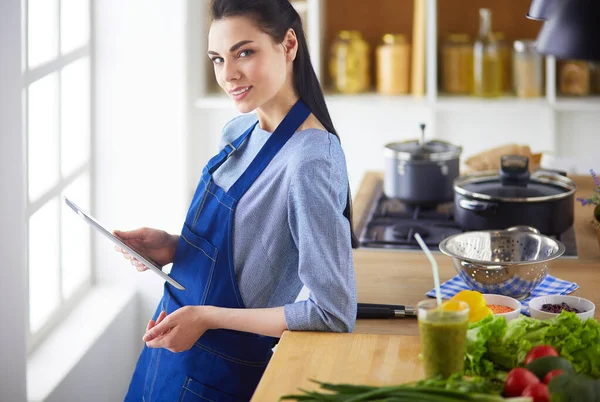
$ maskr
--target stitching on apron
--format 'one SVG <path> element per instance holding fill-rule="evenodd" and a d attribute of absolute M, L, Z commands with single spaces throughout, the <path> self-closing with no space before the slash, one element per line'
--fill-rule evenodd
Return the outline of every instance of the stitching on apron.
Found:
<path fill-rule="evenodd" d="M 209 184 L 207 183 L 205 183 L 205 187 L 204 192 L 201 203 L 200 204 L 196 212 L 192 226 L 194 228 L 196 224 L 199 217 L 199 215 L 204 205 L 207 195 Z"/>
<path fill-rule="evenodd" d="M 209 193 L 213 195 L 218 200 L 225 199 L 225 198 L 231 202 L 235 201 L 235 199 L 226 193 L 223 193 L 222 197 L 220 199 L 218 195 L 209 191 Z M 208 182 L 207 182 L 201 177 L 200 181 L 205 184 L 205 188 L 209 189 L 208 188 Z M 221 203 L 231 209 L 228 205 Z"/>
<path fill-rule="evenodd" d="M 193 244 L 182 234 L 181 237 L 190 245 L 195 248 L 196 248 L 204 253 L 207 257 L 213 261 L 213 263 L 216 262 L 215 258 L 213 258 L 206 253 L 203 249 Z"/>
<path fill-rule="evenodd" d="M 229 215 L 228 233 L 227 240 L 229 244 L 229 250 L 228 257 L 230 270 L 229 268 L 230 277 L 232 282 L 234 292 L 233 292 L 239 307 L 242 308 L 244 303 L 240 300 L 241 296 L 237 294 L 235 281 L 233 275 L 234 270 L 234 266 L 232 261 L 233 249 L 232 239 L 233 215 L 233 211 Z"/>
<path fill-rule="evenodd" d="M 204 305 L 206 304 L 206 300 L 209 292 L 210 286 L 212 282 L 213 275 L 215 266 L 216 264 L 214 259 L 210 270 L 208 282 L 205 287 L 204 294 L 202 298 L 201 304 Z"/>
<path fill-rule="evenodd" d="M 217 201 L 224 206 L 230 210 L 232 210 L 232 208 L 226 204 L 221 201 L 216 194 L 213 193 L 209 190 L 207 190 L 208 193 L 214 196 Z"/>
<path fill-rule="evenodd" d="M 212 402 L 216 402 L 214 400 L 210 399 L 209 399 L 203 396 L 196 393 L 190 389 L 186 387 L 185 390 L 184 394 L 182 395 L 182 399 L 180 400 L 183 400 L 183 398 L 187 392 L 189 392 L 203 399 L 204 400 Z"/>
<path fill-rule="evenodd" d="M 241 364 L 252 367 L 263 367 L 267 365 L 269 361 L 263 362 L 255 362 L 247 361 L 233 357 L 212 349 L 204 345 L 195 342 L 194 346 L 204 350 L 226 360 L 236 363 Z"/>
<path fill-rule="evenodd" d="M 154 385 L 155 385 L 158 372 L 159 364 L 160 363 L 161 351 L 163 349 L 158 349 L 157 352 L 157 358 L 155 371 L 154 375 L 150 389 L 150 395 L 149 393 L 150 400 L 154 389 Z"/>

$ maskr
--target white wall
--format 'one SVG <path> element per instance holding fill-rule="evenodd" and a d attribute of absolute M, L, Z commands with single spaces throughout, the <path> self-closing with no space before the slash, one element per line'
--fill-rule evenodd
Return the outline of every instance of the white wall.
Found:
<path fill-rule="evenodd" d="M 178 233 L 184 221 L 187 203 L 183 193 L 184 171 L 183 140 L 186 128 L 186 109 L 185 32 L 186 10 L 185 1 L 135 0 L 124 2 L 117 0 L 103 0 L 96 3 L 96 26 L 97 94 L 95 175 L 97 182 L 95 198 L 95 209 L 98 219 L 112 229 L 128 230 L 144 226 L 154 227 Z M 120 281 L 136 286 L 140 293 L 139 339 L 162 294 L 162 283 L 159 277 L 150 272 L 140 274 L 118 254 L 107 240 L 99 237 L 96 241 L 97 280 L 101 283 Z"/>
<path fill-rule="evenodd" d="M 24 146 L 21 123 L 21 0 L 1 0 L 0 5 L 0 186 L 1 194 L 0 207 L 0 281 L 0 401 L 17 402 L 26 400 L 26 320 L 26 265 L 24 252 L 26 244 L 25 219 L 25 173 Z"/>

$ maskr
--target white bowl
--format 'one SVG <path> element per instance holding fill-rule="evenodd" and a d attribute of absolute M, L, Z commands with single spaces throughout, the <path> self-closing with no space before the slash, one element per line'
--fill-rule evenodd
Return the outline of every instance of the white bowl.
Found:
<path fill-rule="evenodd" d="M 559 314 L 542 311 L 542 306 L 545 304 L 560 304 L 563 302 L 571 307 L 584 312 L 576 314 L 576 316 L 583 320 L 594 317 L 595 309 L 594 303 L 586 299 L 574 296 L 552 295 L 545 296 L 541 296 L 531 299 L 529 303 L 530 317 L 542 320 L 552 319 Z"/>
<path fill-rule="evenodd" d="M 483 294 L 486 304 L 492 304 L 506 306 L 514 309 L 513 311 L 505 313 L 494 313 L 495 316 L 504 316 L 507 322 L 520 316 L 521 309 L 522 305 L 519 301 L 511 297 L 502 295 L 494 294 Z"/>

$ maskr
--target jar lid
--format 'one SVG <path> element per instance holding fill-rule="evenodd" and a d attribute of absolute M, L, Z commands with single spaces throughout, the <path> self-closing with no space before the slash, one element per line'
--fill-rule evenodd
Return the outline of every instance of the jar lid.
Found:
<path fill-rule="evenodd" d="M 532 40 L 515 40 L 513 46 L 513 47 L 516 52 L 520 52 L 531 51 L 535 53 L 537 53 L 536 46 L 536 41 Z"/>
<path fill-rule="evenodd" d="M 462 148 L 446 142 L 437 140 L 428 141 L 422 144 L 417 140 L 410 140 L 410 141 L 390 143 L 385 146 L 384 152 L 385 156 L 391 157 L 398 160 L 409 161 L 445 161 L 456 158 L 461 154 Z"/>
<path fill-rule="evenodd" d="M 382 40 L 385 44 L 395 44 L 399 43 L 402 44 L 407 42 L 407 35 L 403 34 L 396 34 L 388 33 L 383 35 Z"/>

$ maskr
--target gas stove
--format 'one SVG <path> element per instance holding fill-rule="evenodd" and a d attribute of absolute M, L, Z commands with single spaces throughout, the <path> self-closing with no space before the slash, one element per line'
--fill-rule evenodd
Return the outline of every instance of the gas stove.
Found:
<path fill-rule="evenodd" d="M 438 245 L 443 239 L 452 235 L 464 232 L 453 219 L 453 203 L 440 204 L 435 209 L 424 209 L 418 206 L 411 206 L 399 200 L 386 197 L 383 193 L 381 184 L 376 189 L 376 194 L 370 207 L 368 218 L 360 236 L 360 247 L 365 248 L 399 250 L 421 250 L 413 235 L 418 232 L 425 242 L 432 251 L 439 251 Z M 567 249 L 561 258 L 577 258 L 578 255 L 574 228 L 572 226 L 559 236 L 551 236 L 562 242 Z"/>

